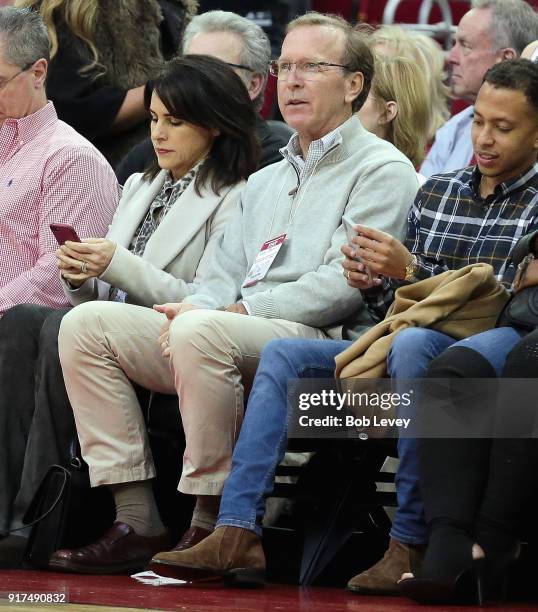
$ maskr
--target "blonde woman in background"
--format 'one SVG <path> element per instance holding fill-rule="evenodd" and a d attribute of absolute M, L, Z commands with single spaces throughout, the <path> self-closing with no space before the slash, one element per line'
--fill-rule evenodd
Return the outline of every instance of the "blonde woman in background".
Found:
<path fill-rule="evenodd" d="M 51 57 L 47 82 L 48 97 L 53 101 L 59 117 L 92 142 L 114 166 L 130 148 L 149 134 L 147 116 L 144 106 L 144 85 L 160 71 L 165 61 L 174 57 L 181 46 L 183 30 L 196 11 L 197 2 L 192 0 L 79 0 L 15 0 L 15 6 L 39 11 L 49 33 Z"/>
<path fill-rule="evenodd" d="M 427 142 L 433 142 L 436 130 L 444 124 L 450 116 L 449 107 L 449 97 L 450 91 L 445 82 L 445 56 L 439 44 L 429 36 L 419 33 L 407 31 L 399 26 L 387 25 L 375 30 L 371 35 L 371 43 L 378 54 L 389 57 L 399 56 L 409 59 L 416 64 L 421 74 L 425 77 L 428 91 L 429 105 L 429 120 L 427 134 Z"/>
<path fill-rule="evenodd" d="M 408 59 L 401 57 L 389 58 L 377 55 L 374 78 L 368 97 L 362 108 L 357 113 L 364 127 L 381 138 L 390 142 L 410 159 L 417 169 L 424 159 L 428 135 L 430 102 L 427 81 L 422 71 L 417 64 Z"/>

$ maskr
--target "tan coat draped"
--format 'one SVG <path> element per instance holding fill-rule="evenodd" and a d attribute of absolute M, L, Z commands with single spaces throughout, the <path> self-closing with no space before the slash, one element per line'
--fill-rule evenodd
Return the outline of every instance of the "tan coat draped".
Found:
<path fill-rule="evenodd" d="M 336 357 L 336 378 L 380 378 L 386 376 L 386 360 L 394 338 L 401 330 L 412 327 L 430 328 L 453 337 L 458 340 L 494 328 L 498 316 L 509 297 L 508 292 L 497 281 L 489 264 L 477 263 L 398 288 L 395 293 L 395 299 L 388 311 L 385 319 L 365 333 L 347 349 Z"/>

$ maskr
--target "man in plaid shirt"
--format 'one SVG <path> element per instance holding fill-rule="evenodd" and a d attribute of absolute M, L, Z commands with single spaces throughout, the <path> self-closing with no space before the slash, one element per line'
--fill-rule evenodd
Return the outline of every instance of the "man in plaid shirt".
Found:
<path fill-rule="evenodd" d="M 499 281 L 509 288 L 516 272 L 508 257 L 518 239 L 538 227 L 538 66 L 526 60 L 514 60 L 499 64 L 488 71 L 476 102 L 471 138 L 478 166 L 432 177 L 421 189 L 410 211 L 405 245 L 390 236 L 368 228 L 360 227 L 355 249 L 344 247 L 346 258 L 344 266 L 348 283 L 366 292 L 370 308 L 381 317 L 392 301 L 394 289 L 403 282 L 414 282 L 477 262 L 490 263 Z M 418 440 L 400 438 L 398 444 L 400 463 L 396 477 L 398 508 L 393 521 L 389 549 L 381 561 L 349 582 L 349 588 L 360 593 L 396 592 L 402 572 L 413 571 L 411 557 L 418 560 L 427 536 L 419 487 Z M 424 375 L 430 362 L 450 346 L 460 346 L 472 349 L 488 362 L 499 376 L 509 351 L 521 337 L 512 327 L 501 327 L 460 341 L 431 329 L 412 328 L 404 330 L 396 336 L 387 360 L 387 369 L 398 391 L 400 380 L 419 378 Z M 379 275 L 371 284 L 364 272 L 364 266 L 349 258 L 355 254 L 362 258 L 373 274 Z M 407 416 L 413 418 L 412 406 Z"/>

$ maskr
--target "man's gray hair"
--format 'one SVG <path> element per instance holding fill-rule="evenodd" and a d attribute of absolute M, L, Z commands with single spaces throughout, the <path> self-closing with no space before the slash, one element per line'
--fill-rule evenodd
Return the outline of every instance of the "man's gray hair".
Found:
<path fill-rule="evenodd" d="M 538 14 L 525 0 L 472 0 L 471 5 L 473 9 L 490 9 L 492 13 L 492 20 L 491 39 L 495 51 L 505 48 L 513 48 L 519 56 L 525 47 L 534 40 L 538 39 Z"/>
<path fill-rule="evenodd" d="M 227 11 L 215 10 L 195 16 L 190 22 L 185 31 L 183 38 L 183 51 L 187 49 L 193 37 L 202 33 L 230 32 L 239 36 L 243 42 L 243 47 L 240 57 L 239 63 L 250 68 L 255 73 L 261 74 L 264 80 L 264 87 L 268 74 L 268 67 L 271 56 L 271 48 L 269 40 L 262 28 L 250 20 L 235 13 Z M 254 102 L 257 108 L 262 105 L 263 92 Z"/>
<path fill-rule="evenodd" d="M 47 30 L 39 14 L 31 9 L 16 8 L 12 6 L 0 7 L 0 47 L 3 59 L 5 62 L 22 67 L 32 64 L 42 58 L 50 61 L 49 40 Z"/>

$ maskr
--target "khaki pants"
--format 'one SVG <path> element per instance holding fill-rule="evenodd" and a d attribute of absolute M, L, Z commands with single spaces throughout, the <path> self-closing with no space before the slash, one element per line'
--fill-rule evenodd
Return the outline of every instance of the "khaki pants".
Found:
<path fill-rule="evenodd" d="M 178 395 L 186 442 L 179 490 L 185 493 L 207 495 L 220 494 L 231 465 L 231 456 L 242 423 L 244 407 L 244 388 L 249 388 L 255 373 L 263 346 L 271 339 L 287 337 L 327 338 L 323 331 L 300 324 L 279 319 L 268 319 L 210 310 L 193 310 L 180 315 L 170 325 L 171 359 L 163 359 L 157 339 L 166 316 L 146 308 L 111 302 L 90 302 L 73 308 L 63 319 L 59 336 L 59 353 L 68 394 L 73 408 L 83 456 L 89 466 L 92 486 L 153 478 L 155 473 L 143 417 L 131 381 L 153 391 Z"/>

